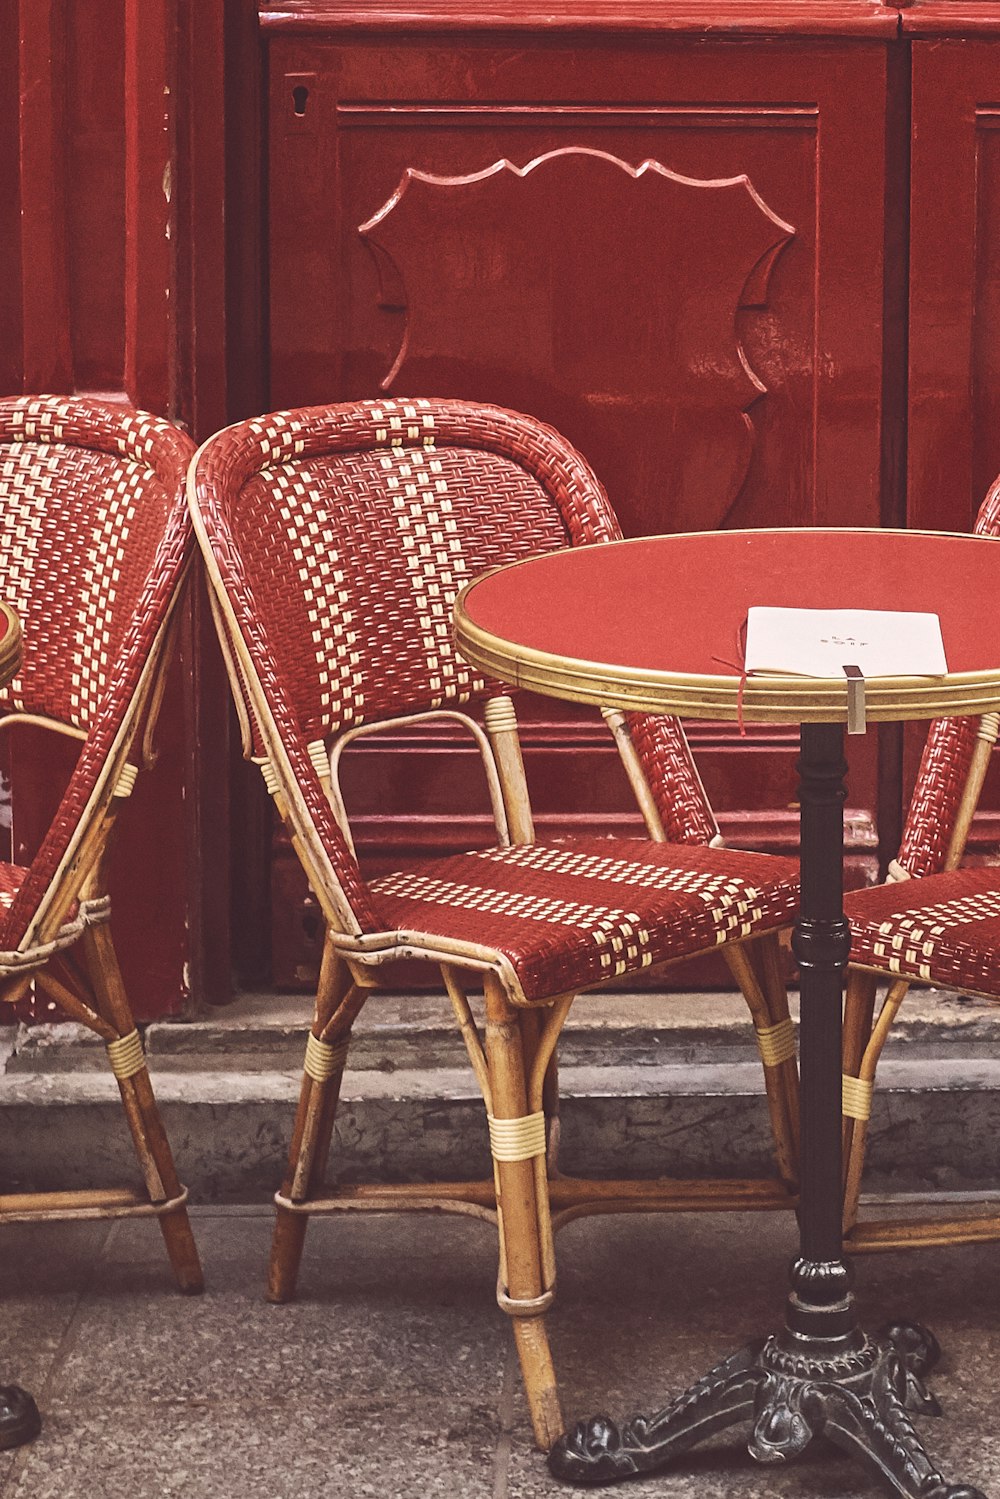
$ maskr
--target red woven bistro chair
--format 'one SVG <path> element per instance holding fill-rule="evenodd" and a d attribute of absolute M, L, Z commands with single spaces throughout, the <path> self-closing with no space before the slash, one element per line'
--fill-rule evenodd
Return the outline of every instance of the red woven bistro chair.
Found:
<path fill-rule="evenodd" d="M 653 832 L 649 839 L 570 838 L 542 845 L 534 839 L 512 699 L 501 685 L 480 680 L 452 646 L 452 604 L 461 585 L 486 568 L 546 550 L 614 538 L 619 531 L 602 489 L 582 459 L 550 428 L 500 408 L 439 400 L 395 400 L 292 411 L 242 423 L 210 439 L 191 466 L 189 496 L 248 739 L 329 925 L 286 1181 L 280 1192 L 268 1294 L 279 1302 L 292 1296 L 309 1214 L 339 1208 L 448 1208 L 495 1217 L 500 1231 L 499 1303 L 512 1317 L 537 1441 L 546 1449 L 563 1428 L 544 1320 L 555 1285 L 553 1226 L 589 1209 L 789 1204 L 783 1183 L 594 1183 L 557 1175 L 553 1053 L 575 993 L 660 963 L 726 945 L 749 1000 L 766 1055 L 772 1109 L 787 1177 L 794 1171 L 794 1046 L 773 934 L 794 918 L 798 868 L 793 861 L 709 847 L 718 834 L 680 728 L 672 721 L 609 715 Z M 405 956 L 438 964 L 486 1104 L 495 1179 L 484 1183 L 323 1186 L 323 1178 L 352 1025 L 385 963 Z M 360 734 L 441 717 L 462 722 L 480 745 L 498 832 L 494 846 L 418 864 L 366 883 L 359 870 L 338 785 L 339 753 Z M 470 1002 L 470 989 L 484 988 L 484 1021 Z M 484 728 L 468 710 L 484 703 Z"/>
<path fill-rule="evenodd" d="M 852 927 L 851 964 L 845 1006 L 844 1062 L 845 1230 L 849 1249 L 877 1250 L 1000 1239 L 1000 1214 L 928 1220 L 859 1221 L 859 1197 L 878 1062 L 894 1021 L 913 981 L 1000 998 L 1000 880 L 995 869 L 960 868 L 970 827 L 1000 728 L 1000 713 L 934 721 L 929 730 L 907 816 L 900 848 L 885 885 L 849 893 L 844 905 Z M 975 534 L 1000 537 L 1000 477 L 987 493 L 974 527 Z M 875 1007 L 880 979 L 890 981 L 876 1020 Z"/>
<path fill-rule="evenodd" d="M 169 423 L 141 413 L 72 398 L 32 397 L 0 401 L 0 597 L 15 609 L 23 631 L 23 666 L 0 696 L 0 723 L 32 723 L 79 740 L 81 750 L 59 808 L 30 866 L 0 863 L 0 999 L 15 1004 L 32 990 L 104 1040 L 142 1172 L 143 1190 L 28 1193 L 0 1197 L 0 1222 L 136 1214 L 157 1216 L 177 1282 L 186 1292 L 202 1289 L 202 1274 L 171 1152 L 153 1096 L 142 1045 L 123 986 L 110 929 L 105 865 L 115 820 L 149 754 L 168 625 L 191 546 L 182 488 L 192 443 Z"/>

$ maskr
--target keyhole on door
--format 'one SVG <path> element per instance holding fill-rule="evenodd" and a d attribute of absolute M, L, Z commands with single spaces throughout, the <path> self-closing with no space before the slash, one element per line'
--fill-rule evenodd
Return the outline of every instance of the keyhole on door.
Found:
<path fill-rule="evenodd" d="M 306 114 L 306 106 L 309 94 L 309 88 L 300 84 L 293 88 L 292 93 L 295 116 L 302 117 Z"/>

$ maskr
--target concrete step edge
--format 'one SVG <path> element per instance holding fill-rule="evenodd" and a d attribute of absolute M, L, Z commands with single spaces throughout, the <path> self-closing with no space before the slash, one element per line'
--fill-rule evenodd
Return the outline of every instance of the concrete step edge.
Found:
<path fill-rule="evenodd" d="M 760 1065 L 753 1061 L 722 1064 L 696 1064 L 565 1066 L 560 1069 L 560 1089 L 564 1099 L 610 1098 L 748 1098 L 763 1095 Z M 250 1102 L 292 1104 L 297 1099 L 301 1074 L 298 1069 L 241 1071 L 159 1069 L 154 1064 L 150 1070 L 160 1103 L 239 1104 Z M 456 1068 L 403 1069 L 387 1072 L 362 1069 L 345 1073 L 341 1096 L 345 1105 L 359 1100 L 465 1102 L 481 1099 L 470 1067 Z M 1000 1094 L 1000 1059 L 953 1058 L 931 1061 L 886 1059 L 880 1070 L 877 1095 L 957 1093 Z M 74 1071 L 9 1073 L 0 1077 L 0 1108 L 27 1105 L 37 1107 L 117 1102 L 117 1089 L 109 1068 Z"/>
<path fill-rule="evenodd" d="M 742 999 L 734 994 L 634 995 L 614 993 L 580 998 L 560 1039 L 560 1055 L 566 1066 L 742 1065 L 751 1063 L 757 1052 Z M 234 1005 L 193 1023 L 154 1022 L 143 1027 L 146 1050 L 155 1067 L 198 1072 L 246 1070 L 261 1073 L 300 1070 L 311 1009 L 309 1002 L 295 996 L 247 995 Z M 351 1070 L 393 1071 L 461 1067 L 462 1048 L 447 999 L 430 995 L 380 995 L 370 1000 L 356 1025 L 351 1050 Z M 907 999 L 891 1035 L 886 1056 L 914 1060 L 987 1059 L 1000 1055 L 1000 1004 L 930 991 L 914 991 Z M 105 1069 L 104 1049 L 93 1033 L 72 1024 L 14 1028 L 0 1035 L 0 1071 L 8 1074 Z"/>

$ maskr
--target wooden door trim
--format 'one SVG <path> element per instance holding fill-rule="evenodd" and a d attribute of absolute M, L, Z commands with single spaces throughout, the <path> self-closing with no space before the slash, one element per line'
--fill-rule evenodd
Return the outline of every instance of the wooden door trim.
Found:
<path fill-rule="evenodd" d="M 346 5 L 333 0 L 278 0 L 260 5 L 260 27 L 271 32 L 341 34 L 361 28 L 371 31 L 437 31 L 560 30 L 619 33 L 650 32 L 684 33 L 718 39 L 726 34 L 811 36 L 834 35 L 895 36 L 900 28 L 897 6 L 880 0 L 732 0 L 709 7 L 700 0 L 604 0 L 587 4 L 579 0 L 552 0 L 543 7 L 528 0 L 494 0 L 478 5 L 461 0 L 423 0 L 405 5 L 378 0 L 354 0 Z"/>

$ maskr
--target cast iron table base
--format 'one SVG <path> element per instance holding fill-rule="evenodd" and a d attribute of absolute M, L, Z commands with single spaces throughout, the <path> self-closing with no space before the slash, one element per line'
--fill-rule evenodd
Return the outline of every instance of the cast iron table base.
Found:
<path fill-rule="evenodd" d="M 35 1402 L 31 1395 L 16 1385 L 0 1386 L 0 1450 L 8 1450 L 23 1445 L 39 1434 L 41 1427 L 41 1419 Z"/>
<path fill-rule="evenodd" d="M 799 764 L 801 832 L 801 907 L 792 942 L 800 973 L 801 1183 L 799 1206 L 800 1256 L 792 1265 L 784 1331 L 729 1357 L 667 1407 L 652 1417 L 636 1416 L 620 1427 L 602 1415 L 580 1423 L 555 1443 L 548 1461 L 554 1475 L 574 1483 L 603 1484 L 658 1470 L 708 1436 L 744 1420 L 753 1420 L 749 1453 L 762 1463 L 780 1463 L 798 1456 L 818 1433 L 852 1454 L 901 1499 L 985 1499 L 975 1487 L 948 1484 L 932 1464 L 906 1411 L 937 1411 L 936 1403 L 923 1387 L 922 1376 L 939 1354 L 934 1338 L 917 1324 L 896 1324 L 875 1340 L 861 1330 L 851 1290 L 852 1270 L 843 1257 L 841 1217 L 841 1041 L 843 976 L 850 950 L 850 930 L 843 911 L 843 804 L 845 796 L 842 725 L 834 723 L 803 723 Z"/>
<path fill-rule="evenodd" d="M 936 1361 L 939 1351 L 932 1335 L 917 1324 L 896 1324 L 874 1341 L 859 1332 L 832 1351 L 821 1342 L 787 1334 L 750 1346 L 727 1359 L 654 1417 L 635 1416 L 621 1426 L 602 1416 L 581 1422 L 555 1444 L 548 1461 L 555 1476 L 575 1484 L 607 1484 L 659 1470 L 709 1436 L 746 1419 L 753 1423 L 749 1452 L 758 1462 L 775 1465 L 797 1457 L 818 1434 L 858 1458 L 891 1492 L 912 1499 L 986 1499 L 974 1486 L 949 1485 L 929 1458 L 907 1412 L 913 1410 L 940 1415 L 936 1399 L 926 1390 L 921 1376 Z"/>

